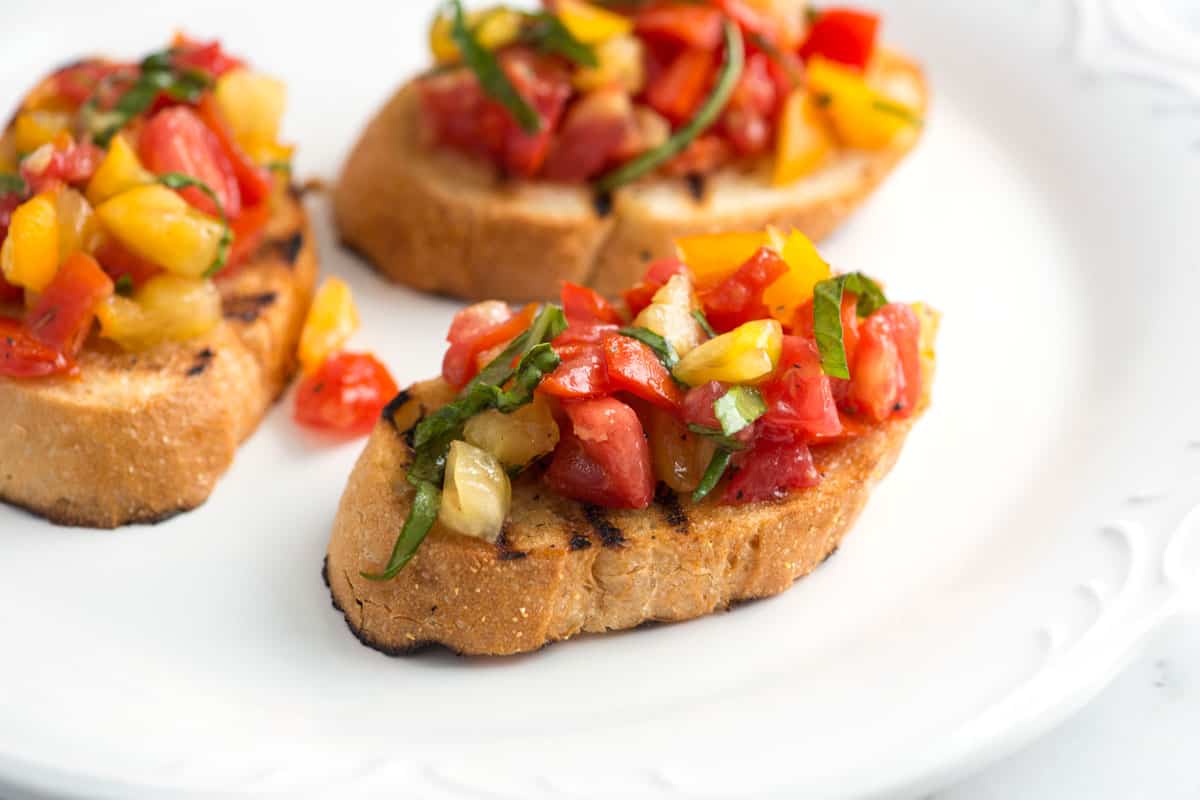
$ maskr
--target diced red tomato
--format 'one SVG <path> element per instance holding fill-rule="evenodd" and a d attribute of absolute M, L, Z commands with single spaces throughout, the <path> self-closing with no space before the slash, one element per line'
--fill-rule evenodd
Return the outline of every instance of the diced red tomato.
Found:
<path fill-rule="evenodd" d="M 561 291 L 561 299 L 565 315 L 569 325 L 586 327 L 598 324 L 618 324 L 622 321 L 617 311 L 603 296 L 589 288 L 569 282 L 564 282 Z"/>
<path fill-rule="evenodd" d="M 542 379 L 537 390 L 548 395 L 564 399 L 598 398 L 610 393 L 611 389 L 604 350 L 599 344 L 581 342 L 572 344 L 559 345 L 556 340 L 554 348 L 561 360 L 554 372 Z"/>
<path fill-rule="evenodd" d="M 773 141 L 774 118 L 776 114 L 778 102 L 777 86 L 770 69 L 770 58 L 762 53 L 756 53 L 748 57 L 742 76 L 721 118 L 721 127 L 736 150 L 743 155 L 753 155 L 766 151 Z"/>
<path fill-rule="evenodd" d="M 484 303 L 472 306 L 457 314 L 447 339 L 452 343 L 443 360 L 443 377 L 455 387 L 462 387 L 473 378 L 478 370 L 478 355 L 511 340 L 528 328 L 537 314 L 537 304 L 529 304 L 513 316 L 506 306 Z M 510 316 L 501 318 L 504 312 Z"/>
<path fill-rule="evenodd" d="M 689 424 L 712 429 L 720 429 L 720 424 L 715 414 L 714 403 L 728 392 L 728 386 L 717 381 L 710 381 L 687 391 L 683 401 L 682 412 L 685 421 Z"/>
<path fill-rule="evenodd" d="M 688 267 L 676 258 L 664 258 L 651 263 L 647 269 L 641 282 L 624 292 L 623 297 L 630 314 L 635 316 L 647 306 L 651 304 L 653 297 L 674 275 L 684 273 Z"/>
<path fill-rule="evenodd" d="M 723 332 L 731 330 L 746 322 L 771 316 L 769 310 L 763 301 L 763 291 L 788 271 L 788 266 L 781 256 L 773 250 L 763 246 L 733 274 L 703 294 L 701 298 L 708 321 L 716 331 Z"/>
<path fill-rule="evenodd" d="M 19 320 L 8 317 L 0 317 L 0 376 L 19 378 L 46 377 L 52 375 L 77 373 L 77 365 L 61 352 L 38 341 L 25 328 Z"/>
<path fill-rule="evenodd" d="M 557 337 L 552 342 L 554 349 L 561 354 L 565 348 L 580 344 L 588 344 L 597 345 L 601 344 L 611 335 L 616 333 L 620 326 L 616 324 L 593 324 L 589 325 L 570 325 Z"/>
<path fill-rule="evenodd" d="M 571 498 L 612 508 L 646 508 L 653 498 L 655 483 L 648 442 L 637 414 L 631 407 L 611 397 L 563 404 L 570 424 L 562 428 L 560 441 L 545 475 L 546 483 L 557 492 Z"/>
<path fill-rule="evenodd" d="M 139 155 L 146 167 L 157 174 L 176 172 L 185 174 L 204 182 L 219 198 L 227 216 L 232 219 L 237 217 L 241 209 L 241 199 L 238 182 L 233 166 L 223 151 L 217 138 L 191 108 L 178 106 L 160 111 L 148 120 L 141 132 L 139 140 Z M 192 206 L 205 213 L 216 216 L 218 211 L 211 199 L 197 188 L 190 187 L 179 192 Z"/>
<path fill-rule="evenodd" d="M 800 49 L 800 55 L 806 61 L 815 56 L 820 56 L 847 66 L 860 69 L 865 68 L 873 54 L 879 23 L 878 15 L 852 9 L 838 8 L 827 8 L 821 12 L 812 25 Z"/>
<path fill-rule="evenodd" d="M 41 294 L 26 321 L 27 329 L 34 338 L 70 358 L 76 356 L 82 347 L 94 321 L 96 308 L 114 292 L 114 283 L 91 256 L 81 252 L 75 252 L 59 268 L 52 281 Z"/>
<path fill-rule="evenodd" d="M 635 21 L 635 30 L 639 36 L 676 42 L 693 48 L 712 51 L 721 46 L 723 15 L 721 9 L 712 6 L 675 4 L 651 7 L 638 12 Z"/>
<path fill-rule="evenodd" d="M 315 373 L 305 378 L 298 387 L 295 410 L 296 422 L 318 429 L 353 436 L 363 435 L 371 431 L 385 406 L 397 393 L 397 386 L 385 367 L 370 354 L 340 353 L 326 360 Z"/>
<path fill-rule="evenodd" d="M 626 92 L 616 88 L 592 91 L 579 99 L 568 112 L 560 130 L 554 138 L 542 172 L 545 177 L 559 181 L 583 181 L 599 174 L 616 159 L 627 139 L 636 128 L 631 100 Z"/>
<path fill-rule="evenodd" d="M 226 277 L 232 274 L 255 254 L 264 237 L 266 228 L 271 216 L 271 204 L 267 200 L 251 206 L 245 206 L 237 218 L 231 222 L 233 241 L 226 265 L 218 275 Z"/>
<path fill-rule="evenodd" d="M 664 174 L 676 177 L 690 175 L 705 175 L 715 171 L 731 160 L 733 153 L 731 145 L 723 136 L 711 132 L 702 135 L 694 140 L 678 155 L 666 163 L 661 169 Z"/>
<path fill-rule="evenodd" d="M 768 438 L 780 431 L 794 433 L 806 440 L 820 436 L 834 436 L 841 432 L 842 428 L 829 377 L 822 370 L 819 351 L 814 340 L 799 336 L 785 336 L 778 370 L 771 380 L 760 388 L 769 409 L 758 423 Z"/>
<path fill-rule="evenodd" d="M 847 401 L 851 410 L 879 423 L 893 415 L 907 417 L 914 412 L 921 395 L 921 374 L 919 356 L 919 323 L 913 310 L 908 305 L 893 303 L 875 312 L 861 324 L 858 347 L 852 366 Z"/>
<path fill-rule="evenodd" d="M 733 504 L 755 502 L 782 498 L 791 490 L 816 486 L 820 481 L 820 475 L 816 469 L 808 446 L 801 442 L 773 442 L 761 441 L 742 457 L 740 467 L 729 481 L 723 494 L 724 501 Z"/>
<path fill-rule="evenodd" d="M 779 24 L 768 14 L 744 0 L 715 0 L 715 4 L 730 18 L 737 22 L 744 34 L 758 36 L 778 45 L 780 38 Z"/>
<path fill-rule="evenodd" d="M 604 343 L 605 359 L 609 381 L 614 391 L 624 391 L 669 410 L 678 409 L 684 396 L 666 368 L 647 345 L 630 337 L 612 334 Z"/>
<path fill-rule="evenodd" d="M 270 175 L 265 168 L 260 167 L 251 160 L 237 143 L 212 94 L 207 92 L 201 99 L 196 108 L 199 117 L 216 138 L 222 152 L 233 170 L 237 183 L 241 200 L 244 206 L 254 206 L 267 202 L 273 187 Z M 231 218 L 237 217 L 231 213 Z"/>
<path fill-rule="evenodd" d="M 0 304 L 9 304 L 18 302 L 24 297 L 24 291 L 21 287 L 11 284 L 0 275 Z"/>
<path fill-rule="evenodd" d="M 98 59 L 89 59 L 60 69 L 51 76 L 51 91 L 54 96 L 64 101 L 71 107 L 76 108 L 88 100 L 101 82 L 113 75 L 120 73 L 128 73 L 132 75 L 136 69 L 133 65 L 105 61 Z"/>
<path fill-rule="evenodd" d="M 96 251 L 96 258 L 104 270 L 115 282 L 127 275 L 135 287 L 139 287 L 149 279 L 162 271 L 159 266 L 131 251 L 114 238 L 106 237 Z"/>
<path fill-rule="evenodd" d="M 204 42 L 193 40 L 182 34 L 177 34 L 174 39 L 172 61 L 176 67 L 198 69 L 217 79 L 227 72 L 243 65 L 242 61 L 225 53 L 219 41 Z"/>
<path fill-rule="evenodd" d="M 716 50 L 708 47 L 694 47 L 681 51 L 647 87 L 644 97 L 646 104 L 675 123 L 685 122 L 691 118 L 709 94 L 709 89 L 715 78 L 718 64 Z"/>
<path fill-rule="evenodd" d="M 68 135 L 54 142 L 52 156 L 48 160 L 36 159 L 25 159 L 20 168 L 20 173 L 34 194 L 51 189 L 59 184 L 83 185 L 90 179 L 104 157 L 104 151 L 88 141 L 75 143 Z"/>

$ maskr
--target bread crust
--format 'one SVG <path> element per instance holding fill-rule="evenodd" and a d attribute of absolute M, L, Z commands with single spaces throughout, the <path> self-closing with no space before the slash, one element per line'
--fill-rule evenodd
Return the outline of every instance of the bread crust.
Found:
<path fill-rule="evenodd" d="M 296 345 L 311 298 L 318 269 L 315 243 L 298 193 L 288 191 L 279 202 L 259 250 L 248 264 L 217 283 L 223 299 L 225 321 L 206 336 L 184 343 L 167 343 L 140 353 L 126 353 L 113 343 L 92 336 L 80 356 L 81 377 L 38 380 L 0 379 L 0 499 L 62 525 L 113 528 L 126 524 L 156 522 L 203 504 L 231 462 L 240 443 L 249 436 L 294 375 Z"/>
<path fill-rule="evenodd" d="M 588 187 L 507 180 L 490 165 L 428 142 L 415 85 L 409 82 L 396 93 L 369 124 L 347 160 L 333 196 L 335 219 L 342 239 L 392 280 L 423 290 L 475 300 L 490 298 L 513 300 L 543 299 L 565 280 L 588 285 L 609 296 L 638 281 L 648 260 L 674 254 L 672 239 L 682 235 L 728 230 L 760 230 L 769 225 L 799 229 L 815 240 L 826 236 L 874 190 L 919 139 L 915 131 L 882 152 L 840 151 L 818 172 L 787 187 L 770 186 L 770 163 L 725 170 L 708 178 L 699 193 L 683 179 L 647 178 L 614 192 L 608 213 L 602 213 Z M 882 50 L 872 68 L 891 94 L 925 110 L 929 92 L 920 67 L 897 53 Z"/>
<path fill-rule="evenodd" d="M 529 651 L 575 635 L 630 628 L 652 621 L 683 621 L 744 601 L 779 594 L 823 562 L 837 548 L 863 508 L 874 485 L 890 470 L 914 421 L 894 420 L 859 438 L 813 449 L 823 480 L 817 487 L 794 492 L 778 501 L 731 506 L 710 498 L 697 505 L 661 488 L 653 506 L 644 510 L 609 510 L 558 497 L 533 476 L 514 482 L 512 509 L 499 546 L 435 526 L 412 561 L 393 581 L 373 583 L 359 574 L 382 571 L 408 512 L 413 491 L 403 477 L 411 453 L 399 428 L 386 420 L 376 427 L 351 476 L 336 516 L 324 570 L 334 603 L 361 642 L 389 654 L 405 654 L 435 644 L 468 655 L 505 655 Z M 445 384 L 431 380 L 410 388 L 396 417 L 412 421 L 446 401 Z"/>

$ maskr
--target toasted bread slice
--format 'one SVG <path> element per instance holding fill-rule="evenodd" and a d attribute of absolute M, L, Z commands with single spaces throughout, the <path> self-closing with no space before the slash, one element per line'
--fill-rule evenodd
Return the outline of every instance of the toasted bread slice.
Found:
<path fill-rule="evenodd" d="M 891 148 L 879 152 L 840 151 L 818 172 L 786 187 L 771 187 L 769 161 L 741 170 L 727 169 L 710 177 L 703 186 L 680 179 L 647 178 L 615 192 L 609 209 L 599 207 L 587 186 L 507 181 L 490 165 L 427 142 L 416 88 L 410 83 L 395 94 L 368 126 L 349 157 L 334 194 L 334 210 L 341 237 L 393 280 L 424 290 L 471 299 L 542 299 L 564 280 L 588 285 L 609 296 L 639 280 L 647 260 L 674 254 L 672 240 L 682 235 L 725 230 L 759 230 L 768 225 L 794 227 L 816 240 L 830 233 L 883 179 L 917 141 L 917 131 L 901 137 Z M 923 110 L 927 103 L 927 88 L 920 68 L 899 55 L 882 50 L 873 69 L 887 94 Z"/>
<path fill-rule="evenodd" d="M 418 384 L 401 396 L 393 421 L 383 420 L 373 433 L 350 478 L 336 517 L 324 569 L 334 602 L 357 637 L 366 645 L 396 656 L 436 644 L 465 655 L 502 655 L 530 651 L 573 635 L 631 628 L 650 621 L 681 621 L 705 615 L 739 601 L 779 594 L 819 565 L 836 549 L 864 506 L 872 489 L 896 461 L 914 419 L 890 421 L 858 439 L 812 448 L 823 482 L 778 501 L 726 506 L 712 497 L 697 505 L 661 487 L 655 504 L 644 510 L 608 510 L 568 500 L 550 491 L 533 475 L 514 481 L 511 511 L 498 546 L 435 526 L 409 565 L 393 581 L 372 582 L 359 574 L 381 571 L 407 516 L 413 491 L 403 477 L 411 452 L 400 430 L 448 400 L 447 384 L 437 380 Z"/>
<path fill-rule="evenodd" d="M 184 343 L 168 343 L 140 353 L 125 353 L 117 345 L 93 336 L 79 358 L 81 373 L 77 379 L 0 380 L 0 499 L 60 524 L 107 528 L 138 522 L 155 522 L 203 504 L 232 460 L 240 442 L 250 435 L 294 373 L 296 344 L 311 298 L 317 271 L 316 249 L 305 212 L 295 192 L 283 196 L 253 260 L 217 283 L 223 297 L 225 321 L 206 336 Z"/>

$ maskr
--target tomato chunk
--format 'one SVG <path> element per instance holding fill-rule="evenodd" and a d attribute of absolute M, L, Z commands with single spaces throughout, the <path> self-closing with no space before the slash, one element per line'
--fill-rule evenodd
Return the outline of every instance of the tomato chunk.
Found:
<path fill-rule="evenodd" d="M 852 366 L 847 401 L 850 409 L 879 423 L 894 415 L 904 417 L 910 416 L 916 409 L 922 392 L 919 353 L 919 322 L 914 311 L 905 304 L 893 303 L 877 311 L 862 323 L 857 351 Z"/>
<path fill-rule="evenodd" d="M 74 373 L 77 369 L 75 363 L 61 352 L 38 341 L 25 328 L 19 320 L 7 317 L 0 317 L 0 376 L 19 378 L 45 377 L 53 375 Z"/>
<path fill-rule="evenodd" d="M 748 58 L 741 78 L 721 119 L 721 126 L 733 147 L 742 155 L 753 155 L 766 151 L 774 139 L 773 121 L 778 109 L 779 97 L 770 66 L 770 59 L 764 53 L 755 53 Z"/>
<path fill-rule="evenodd" d="M 701 298 L 707 318 L 714 329 L 719 332 L 729 331 L 747 322 L 770 317 L 770 312 L 763 300 L 763 291 L 788 271 L 788 265 L 779 254 L 763 246 L 733 274 L 703 294 Z"/>
<path fill-rule="evenodd" d="M 114 293 L 114 285 L 112 280 L 92 257 L 82 252 L 75 252 L 59 268 L 54 278 L 39 297 L 26 322 L 30 334 L 40 342 L 71 358 L 77 355 L 92 327 L 97 306 Z"/>
<path fill-rule="evenodd" d="M 865 68 L 873 54 L 879 23 L 878 15 L 846 8 L 829 8 L 822 11 L 812 25 L 800 50 L 801 57 L 806 61 L 817 55 L 844 65 L 860 69 Z"/>
<path fill-rule="evenodd" d="M 139 287 L 151 278 L 163 271 L 158 265 L 132 252 L 113 237 L 106 237 L 96 251 L 96 257 L 107 274 L 116 282 L 127 276 L 135 288 Z"/>
<path fill-rule="evenodd" d="M 451 344 L 443 360 L 443 377 L 455 387 L 462 387 L 471 380 L 480 368 L 478 362 L 480 355 L 513 339 L 529 327 L 537 312 L 537 304 L 528 304 L 517 314 L 512 314 L 506 304 L 489 302 L 477 304 L 465 309 L 456 316 L 447 339 Z"/>
<path fill-rule="evenodd" d="M 606 359 L 604 350 L 599 344 L 583 342 L 559 345 L 557 338 L 553 347 L 561 360 L 559 366 L 539 384 L 538 391 L 563 399 L 581 399 L 602 397 L 611 391 Z"/>
<path fill-rule="evenodd" d="M 649 448 L 640 420 L 632 408 L 611 397 L 568 403 L 563 406 L 570 424 L 561 431 L 561 438 L 545 476 L 546 483 L 557 492 L 571 498 L 612 508 L 646 508 L 653 498 L 655 484 Z"/>
<path fill-rule="evenodd" d="M 20 174 L 28 184 L 34 195 L 62 184 L 75 185 L 84 185 L 91 177 L 105 156 L 105 152 L 90 142 L 75 142 L 68 137 L 52 144 L 52 153 L 48 159 L 25 159 L 20 168 Z"/>
<path fill-rule="evenodd" d="M 798 336 L 785 336 L 779 367 L 775 376 L 760 388 L 769 410 L 758 422 L 768 436 L 782 432 L 793 433 L 806 440 L 821 436 L 834 436 L 843 431 L 829 377 L 822 370 L 819 351 L 814 340 Z"/>
<path fill-rule="evenodd" d="M 139 155 L 146 167 L 159 175 L 171 172 L 183 173 L 204 182 L 219 199 L 226 214 L 231 219 L 237 217 L 241 209 L 241 196 L 236 175 L 217 138 L 208 128 L 194 110 L 187 107 L 178 106 L 163 110 L 152 116 L 142 129 L 139 141 Z M 214 217 L 218 215 L 218 209 L 209 197 L 196 187 L 190 187 L 179 192 L 193 207 Z"/>
<path fill-rule="evenodd" d="M 598 324 L 619 324 L 622 320 L 614 307 L 600 294 L 589 288 L 569 282 L 563 282 L 561 297 L 564 312 L 569 326 L 590 326 Z"/>
<path fill-rule="evenodd" d="M 605 359 L 609 380 L 613 390 L 627 392 L 662 407 L 672 410 L 679 408 L 682 401 L 682 393 L 666 368 L 659 360 L 649 346 L 637 340 L 619 334 L 610 336 L 604 344 Z"/>
<path fill-rule="evenodd" d="M 296 399 L 295 418 L 297 422 L 317 429 L 354 436 L 365 435 L 371 431 L 385 406 L 396 394 L 398 389 L 387 368 L 369 354 L 341 353 L 326 360 L 317 371 L 303 380 L 298 388 Z"/>
<path fill-rule="evenodd" d="M 201 99 L 197 107 L 197 112 L 205 125 L 214 136 L 226 160 L 232 168 L 236 180 L 241 201 L 244 206 L 253 206 L 263 204 L 269 199 L 273 186 L 268 171 L 254 163 L 237 143 L 212 94 L 207 92 Z M 230 218 L 235 218 L 239 215 L 231 213 Z"/>
<path fill-rule="evenodd" d="M 616 87 L 590 92 L 578 100 L 567 114 L 562 126 L 553 141 L 542 172 L 550 180 L 565 181 L 583 181 L 599 174 L 613 162 L 635 127 L 632 104 L 628 94 Z"/>
<path fill-rule="evenodd" d="M 816 486 L 820 481 L 820 475 L 816 469 L 808 445 L 796 442 L 759 442 L 745 457 L 740 467 L 728 483 L 723 495 L 724 502 L 735 504 L 747 503 L 782 498 L 791 490 Z"/>
<path fill-rule="evenodd" d="M 683 262 L 675 258 L 666 258 L 652 262 L 647 269 L 641 281 L 623 294 L 623 298 L 631 315 L 635 316 L 652 302 L 653 297 L 674 275 L 684 273 L 687 269 Z"/>
<path fill-rule="evenodd" d="M 645 103 L 675 123 L 685 122 L 691 118 L 707 96 L 717 70 L 717 54 L 713 48 L 691 48 L 683 51 L 670 62 L 662 73 L 651 82 L 645 93 Z"/>
<path fill-rule="evenodd" d="M 225 53 L 220 42 L 216 40 L 205 42 L 193 40 L 181 34 L 177 34 L 173 43 L 172 61 L 176 67 L 196 69 L 207 73 L 214 78 L 218 78 L 227 72 L 244 65 L 242 61 Z"/>
<path fill-rule="evenodd" d="M 636 33 L 640 36 L 676 42 L 697 49 L 714 50 L 720 46 L 722 39 L 722 11 L 715 7 L 697 4 L 693 5 L 672 5 L 651 7 L 638 12 L 635 22 Z"/>

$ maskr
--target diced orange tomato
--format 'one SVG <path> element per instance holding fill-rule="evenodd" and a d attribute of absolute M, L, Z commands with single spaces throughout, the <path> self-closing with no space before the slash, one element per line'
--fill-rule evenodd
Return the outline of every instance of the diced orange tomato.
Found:
<path fill-rule="evenodd" d="M 792 231 L 787 237 L 782 248 L 783 259 L 789 269 L 786 273 L 767 286 L 762 295 L 763 301 L 772 316 L 785 324 L 791 324 L 797 307 L 811 298 L 816 284 L 831 277 L 831 271 L 828 265 L 821 257 L 809 238 L 798 231 Z"/>
<path fill-rule="evenodd" d="M 59 238 L 56 206 L 54 194 L 39 194 L 17 207 L 13 213 L 8 233 L 0 250 L 0 264 L 5 278 L 9 283 L 38 292 L 42 291 L 53 278 L 59 264 Z"/>
<path fill-rule="evenodd" d="M 675 240 L 676 251 L 680 260 L 686 265 L 696 280 L 697 286 L 703 288 L 713 286 L 731 275 L 762 247 L 771 245 L 771 240 L 766 232 L 727 232 L 729 233 L 706 234 L 682 237 Z"/>
<path fill-rule="evenodd" d="M 26 321 L 28 330 L 39 341 L 71 358 L 77 355 L 91 329 L 98 306 L 114 293 L 113 281 L 90 255 L 76 251 L 63 263 L 52 281 L 39 296 Z"/>
<path fill-rule="evenodd" d="M 872 150 L 886 148 L 904 131 L 912 129 L 916 111 L 886 97 L 871 87 L 862 76 L 848 68 L 818 56 L 809 63 L 807 73 L 808 86 L 813 95 L 826 103 L 826 112 L 840 141 L 850 147 Z"/>
<path fill-rule="evenodd" d="M 816 108 L 810 93 L 802 88 L 794 90 L 787 98 L 780 118 L 776 144 L 776 156 L 773 183 L 778 186 L 788 185 L 813 172 L 824 162 L 833 147 L 833 137 L 820 110 Z"/>
<path fill-rule="evenodd" d="M 107 153 L 89 182 L 86 191 L 87 198 L 93 205 L 97 205 L 114 196 L 129 189 L 153 183 L 156 177 L 144 168 L 125 136 L 119 134 L 111 140 Z"/>

